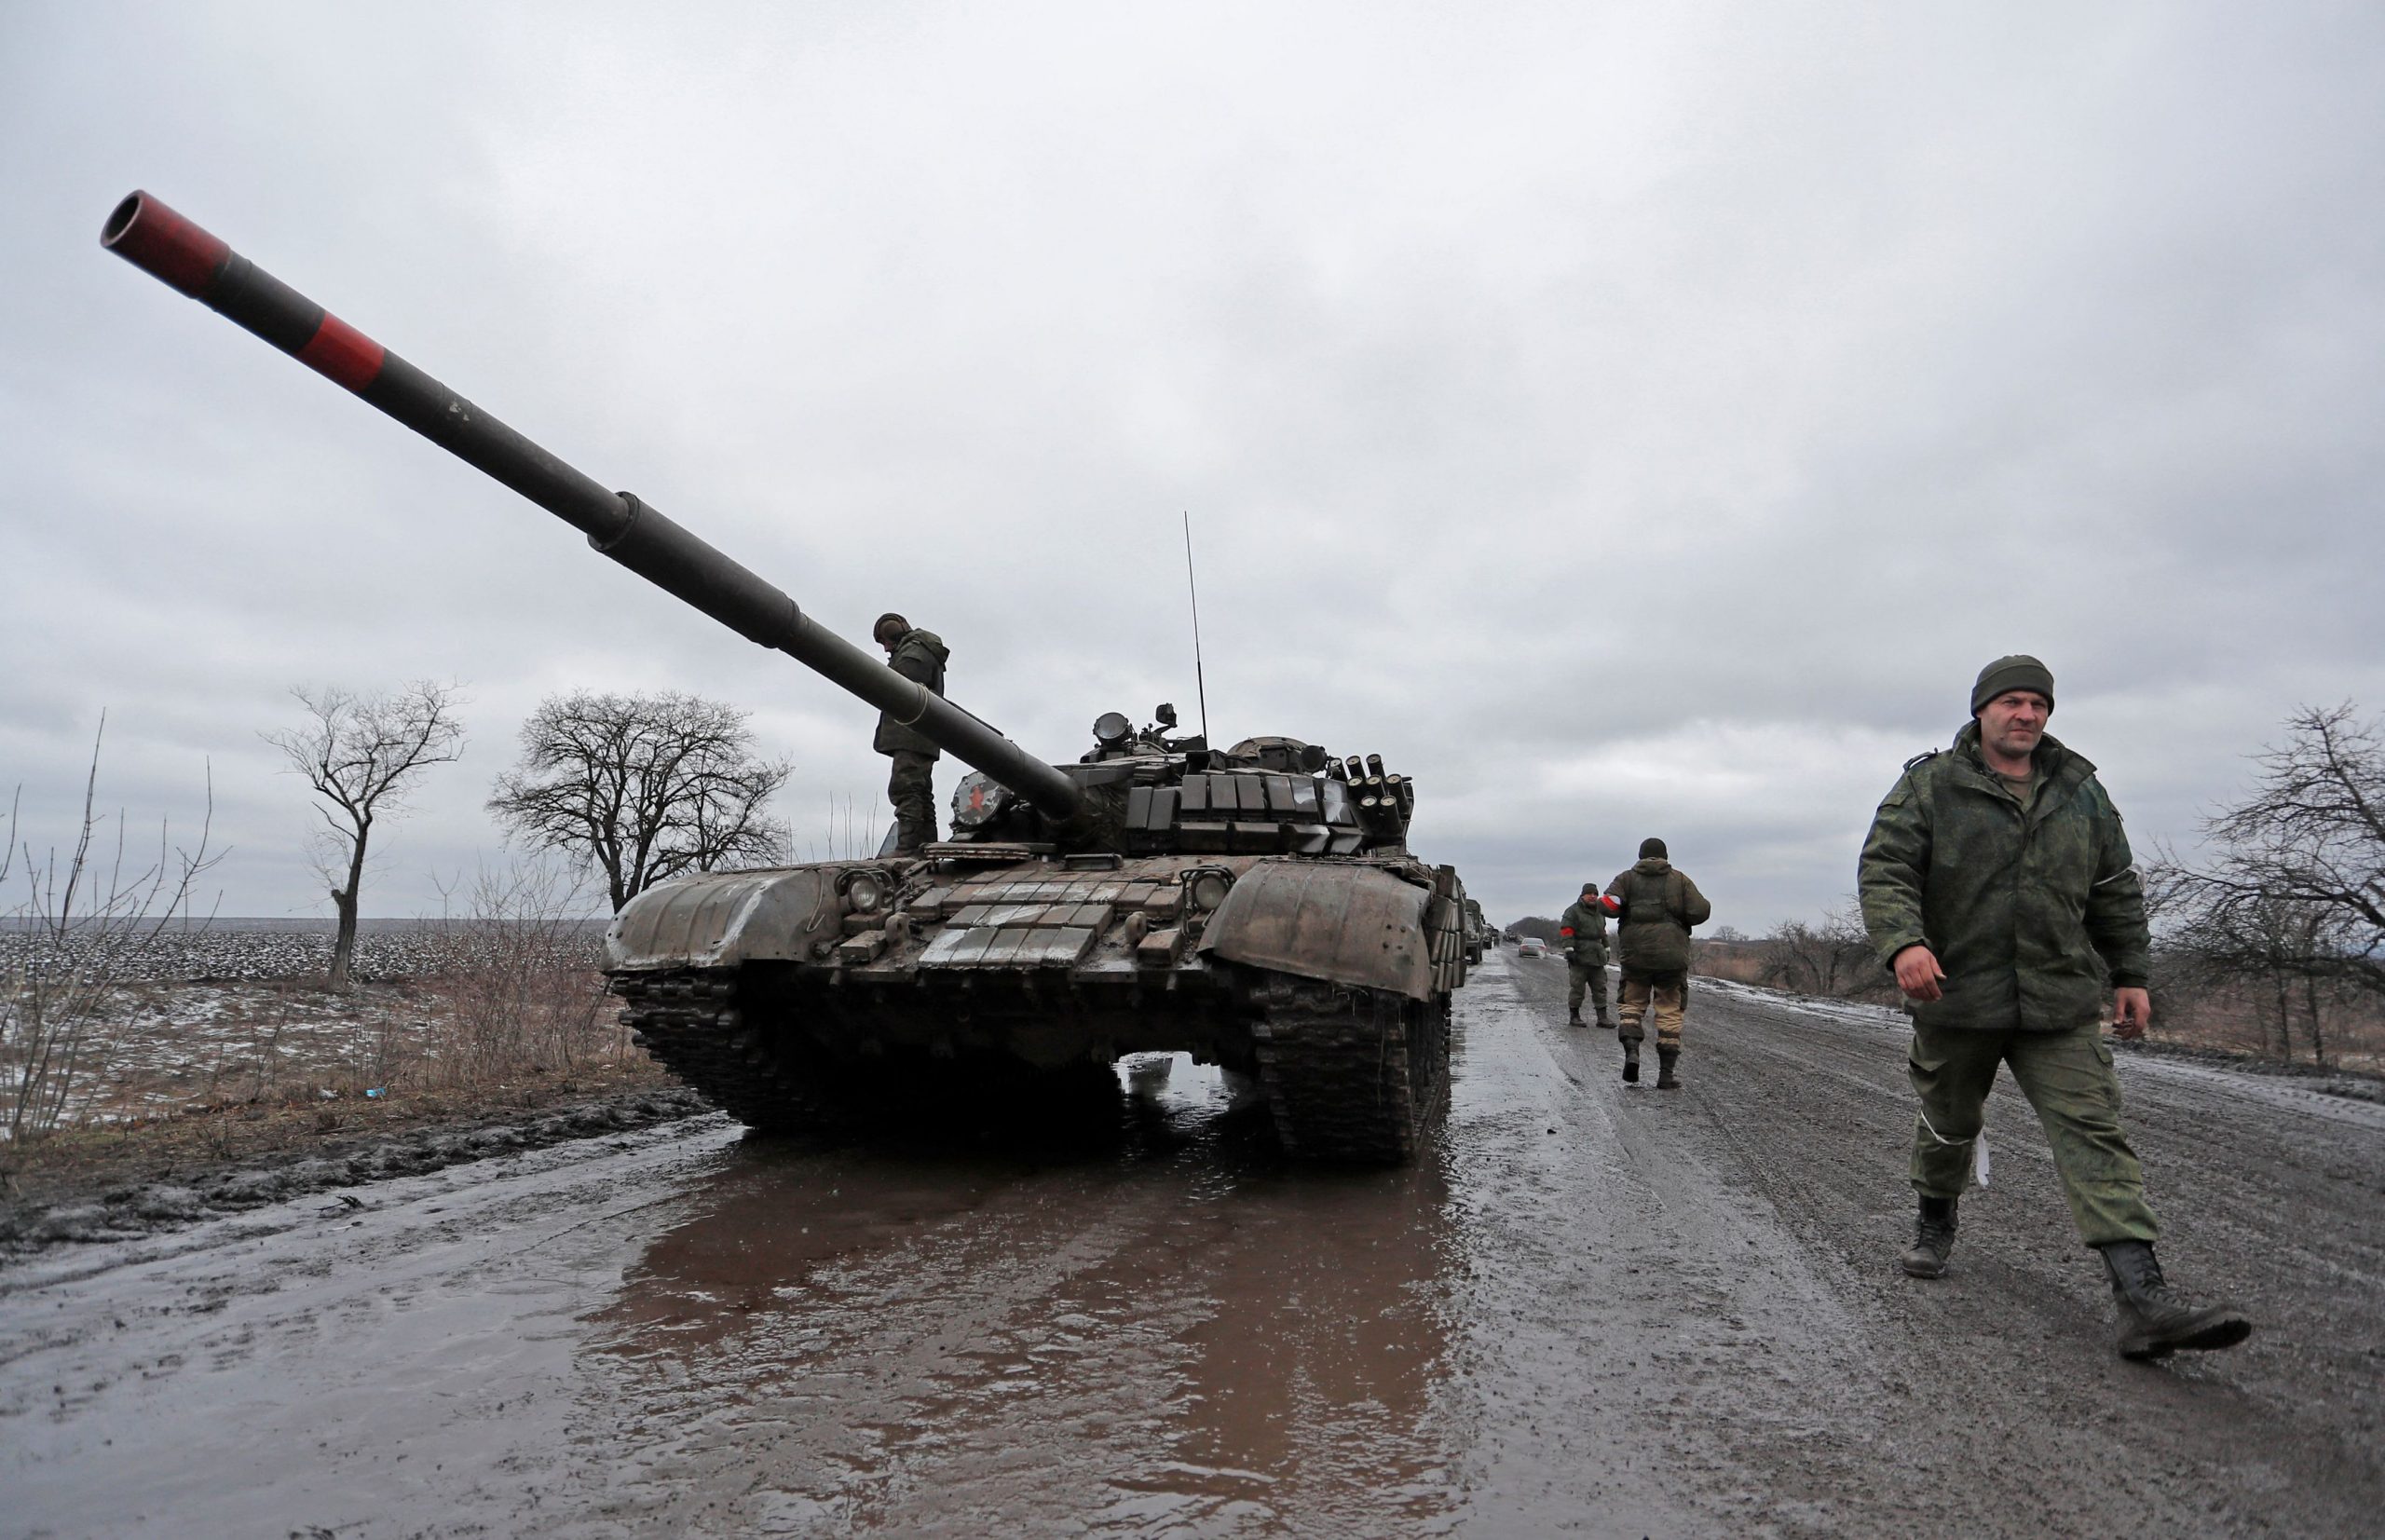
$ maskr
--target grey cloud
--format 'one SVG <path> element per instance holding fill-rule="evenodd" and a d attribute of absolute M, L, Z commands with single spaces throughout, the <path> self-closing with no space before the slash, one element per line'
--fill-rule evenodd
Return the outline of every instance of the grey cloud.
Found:
<path fill-rule="evenodd" d="M 307 906 L 298 798 L 255 745 L 296 681 L 463 680 L 475 739 L 396 833 L 375 907 L 435 906 L 426 878 L 495 849 L 479 800 L 539 695 L 577 685 L 693 688 L 741 703 L 798 768 L 786 810 L 800 836 L 883 782 L 861 708 L 609 570 L 551 521 L 94 248 L 113 198 L 143 184 L 552 448 L 700 529 L 851 635 L 893 604 L 955 643 L 955 695 L 1027 744 L 1068 757 L 1098 710 L 1193 702 L 1177 517 L 1193 511 L 1216 726 L 1381 751 L 1421 777 L 1425 852 L 1459 864 L 1496 915 L 1552 908 L 1658 829 L 1743 929 L 1836 902 L 1870 807 L 1904 756 L 1947 739 L 1977 663 L 2018 646 L 2048 656 L 2066 684 L 2055 730 L 2104 765 L 2138 837 L 2182 837 L 2296 701 L 2385 698 L 2373 606 L 2384 328 L 2376 200 L 2385 24 L 2363 9 L 2022 7 L 1980 11 L 1495 8 L 969 11 L 966 7 L 421 9 L 374 17 L 233 6 L 126 22 L 69 7 L 24 7 L 0 116 L 1 234 L 0 453 L 16 668 L 0 670 L 0 772 L 53 825 L 102 704 L 112 709 L 110 776 L 129 807 L 181 810 L 213 760 L 235 912 Z"/>

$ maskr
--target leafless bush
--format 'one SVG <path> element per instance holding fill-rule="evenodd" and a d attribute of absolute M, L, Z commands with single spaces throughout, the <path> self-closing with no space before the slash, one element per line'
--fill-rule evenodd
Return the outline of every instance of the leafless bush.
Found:
<path fill-rule="evenodd" d="M 160 821 L 156 855 L 145 859 L 129 852 L 124 814 L 104 815 L 97 808 L 97 784 L 105 718 L 94 741 L 78 827 L 64 850 L 53 846 L 37 854 L 30 841 L 21 840 L 15 797 L 6 847 L 0 849 L 0 885 L 22 879 L 25 897 L 0 919 L 29 936 L 0 977 L 0 1077 L 7 1149 L 0 1166 L 12 1170 L 34 1144 L 53 1132 L 75 1102 L 82 1080 L 104 1064 L 128 960 L 147 947 L 170 925 L 194 923 L 192 906 L 198 880 L 221 857 L 208 852 L 211 815 L 211 778 L 198 841 L 188 850 L 173 845 L 169 825 Z"/>
<path fill-rule="evenodd" d="M 1795 920 L 1782 922 L 1758 944 L 1760 982 L 1801 994 L 1833 998 L 1885 999 L 1892 993 L 1872 948 L 1857 903 L 1851 898 L 1817 923 Z"/>
<path fill-rule="evenodd" d="M 437 1074 L 450 1083 L 470 1083 L 527 1069 L 567 1069 L 597 1059 L 620 1058 L 628 1049 L 626 1033 L 610 1021 L 591 925 L 592 889 L 578 872 L 552 863 L 519 863 L 478 874 L 470 892 L 468 917 L 454 927 L 453 962 L 430 987 L 443 1006 L 433 1028 Z"/>
<path fill-rule="evenodd" d="M 2276 1058 L 2303 1059 L 2331 1067 L 2385 1069 L 2385 1005 L 2373 995 L 2335 981 L 2269 972 L 2239 972 L 2213 966 L 2208 957 L 2163 946 L 2155 952 L 2156 1035 L 2173 1041 Z"/>

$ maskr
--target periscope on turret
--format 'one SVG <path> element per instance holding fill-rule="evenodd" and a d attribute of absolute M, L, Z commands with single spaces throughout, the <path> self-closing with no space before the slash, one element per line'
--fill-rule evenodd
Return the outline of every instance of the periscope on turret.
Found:
<path fill-rule="evenodd" d="M 744 637 L 788 655 L 972 769 L 953 793 L 950 838 L 880 858 L 698 875 L 641 893 L 617 915 L 606 938 L 606 974 L 640 1043 L 667 1068 L 749 1125 L 767 1132 L 866 1125 L 951 1096 L 1101 1076 L 1128 1053 L 1182 1051 L 1257 1083 L 1283 1146 L 1303 1159 L 1383 1164 L 1413 1157 L 1447 1101 L 1450 999 L 1479 955 L 1480 923 L 1452 866 L 1426 865 L 1409 851 L 1416 787 L 1376 754 L 1341 757 L 1292 736 L 1252 737 L 1215 750 L 1163 706 L 1141 730 L 1116 711 L 1097 717 L 1092 749 L 1069 765 L 1039 760 L 974 715 L 818 625 L 785 593 L 629 493 L 609 490 L 292 289 L 145 192 L 121 200 L 102 228 L 102 245 L 293 357 L 581 532 L 593 549 Z"/>

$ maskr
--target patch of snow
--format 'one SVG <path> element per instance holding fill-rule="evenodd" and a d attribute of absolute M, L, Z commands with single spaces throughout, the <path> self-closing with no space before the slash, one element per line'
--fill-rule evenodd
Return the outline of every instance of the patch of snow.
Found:
<path fill-rule="evenodd" d="M 1804 996 L 1763 987 L 1697 974 L 1691 983 L 1694 991 L 1712 992 L 1788 1012 L 1871 1027 L 1900 1033 L 1911 1030 L 1910 1017 L 1899 1007 Z"/>

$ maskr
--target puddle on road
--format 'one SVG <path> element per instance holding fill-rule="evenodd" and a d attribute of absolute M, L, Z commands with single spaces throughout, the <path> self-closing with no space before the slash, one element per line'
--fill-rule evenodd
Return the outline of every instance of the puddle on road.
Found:
<path fill-rule="evenodd" d="M 736 1138 L 713 1125 L 461 1168 L 364 1190 L 365 1206 L 295 1213 L 17 1298 L 0 1333 L 27 1354 L 0 1383 L 0 1411 L 15 1413 L 7 1478 L 20 1522 L 55 1533 L 121 1533 L 157 1521 L 210 1533 L 315 1528 L 361 1536 L 459 1533 L 1432 1533 L 1457 1527 L 1472 1416 L 1456 1369 L 1453 1203 L 1438 1161 L 1393 1171 L 1331 1172 L 1285 1163 L 1256 1107 L 1236 1112 L 1221 1077 L 1182 1060 L 1129 1062 L 1089 1121 L 1051 1118 L 1031 1134 L 829 1149 Z"/>
<path fill-rule="evenodd" d="M 1431 1533 L 1452 1513 L 1451 1443 L 1438 1402 L 1450 1352 L 1444 1320 L 1447 1190 L 1433 1168 L 1337 1174 L 1286 1166 L 1258 1117 L 1232 1115 L 1217 1073 L 1164 1059 L 1127 1066 L 1105 1148 L 1086 1149 L 1081 1129 L 1031 1154 L 906 1149 L 813 1152 L 747 1142 L 685 1217 L 647 1243 L 613 1299 L 588 1316 L 573 1437 L 596 1456 L 635 1455 L 605 1481 L 606 1506 L 646 1521 L 737 1519 L 757 1531 L 838 1528 L 935 1534 L 1062 1526 L 1073 1533 L 1306 1533 L 1325 1516 L 1370 1515 L 1370 1527 Z"/>

